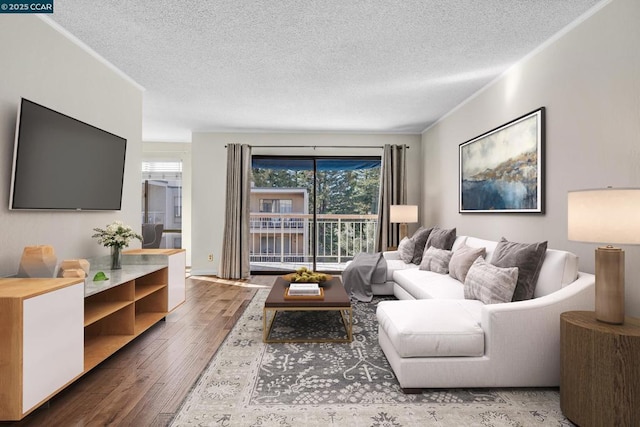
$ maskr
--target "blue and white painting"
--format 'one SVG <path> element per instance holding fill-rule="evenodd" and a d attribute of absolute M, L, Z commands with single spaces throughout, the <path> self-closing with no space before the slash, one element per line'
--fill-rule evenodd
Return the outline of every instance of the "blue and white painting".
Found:
<path fill-rule="evenodd" d="M 460 212 L 542 212 L 542 177 L 543 107 L 499 128 L 460 145 Z"/>

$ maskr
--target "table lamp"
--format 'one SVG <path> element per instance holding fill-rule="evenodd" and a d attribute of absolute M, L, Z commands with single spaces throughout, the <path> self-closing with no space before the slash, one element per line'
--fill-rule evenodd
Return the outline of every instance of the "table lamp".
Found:
<path fill-rule="evenodd" d="M 597 320 L 612 324 L 623 324 L 625 315 L 624 310 L 624 277 L 625 273 L 624 252 L 621 248 L 613 247 L 612 244 L 640 244 L 640 188 L 608 188 L 591 190 L 573 191 L 568 192 L 568 239 L 573 241 L 594 242 L 603 243 L 607 246 L 598 247 L 595 251 L 595 315 Z"/>
<path fill-rule="evenodd" d="M 390 205 L 390 223 L 400 223 L 400 240 L 407 236 L 407 223 L 414 223 L 418 222 L 418 206 L 414 205 Z"/>

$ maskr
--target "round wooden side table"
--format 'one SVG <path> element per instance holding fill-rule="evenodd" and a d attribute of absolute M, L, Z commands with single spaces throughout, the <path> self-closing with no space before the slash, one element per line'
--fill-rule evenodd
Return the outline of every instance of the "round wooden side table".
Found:
<path fill-rule="evenodd" d="M 597 321 L 594 312 L 582 311 L 561 313 L 561 333 L 560 338 L 561 360 L 560 403 L 563 414 L 574 423 L 582 427 L 595 426 L 640 426 L 640 319 L 627 317 L 623 325 L 614 325 Z"/>

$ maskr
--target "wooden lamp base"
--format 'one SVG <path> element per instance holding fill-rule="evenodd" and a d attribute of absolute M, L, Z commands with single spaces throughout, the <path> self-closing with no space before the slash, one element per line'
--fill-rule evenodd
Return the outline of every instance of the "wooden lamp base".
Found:
<path fill-rule="evenodd" d="M 399 234 L 400 241 L 404 238 L 408 236 L 408 225 L 405 223 L 400 223 Z"/>
<path fill-rule="evenodd" d="M 625 273 L 624 250 L 610 246 L 596 248 L 595 254 L 595 315 L 597 320 L 603 322 L 611 324 L 623 324 L 625 315 L 625 294 L 624 285 Z"/>

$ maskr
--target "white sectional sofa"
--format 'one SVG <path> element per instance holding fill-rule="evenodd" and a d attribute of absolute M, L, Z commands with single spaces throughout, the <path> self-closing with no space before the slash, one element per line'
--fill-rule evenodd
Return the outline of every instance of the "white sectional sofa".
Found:
<path fill-rule="evenodd" d="M 546 249 L 535 289 L 534 298 L 522 301 L 486 304 L 474 299 L 465 299 L 463 283 L 448 275 L 421 270 L 414 264 L 408 264 L 398 258 L 398 252 L 384 252 L 388 270 L 387 283 L 373 286 L 374 295 L 393 294 L 400 301 L 384 301 L 378 304 L 379 342 L 405 393 L 427 388 L 485 387 L 535 387 L 558 386 L 560 377 L 560 313 L 573 310 L 594 310 L 595 276 L 578 271 L 578 258 L 570 252 Z M 490 261 L 498 242 L 458 235 L 452 248 L 453 253 L 463 245 L 475 248 L 486 247 L 486 260 Z"/>

